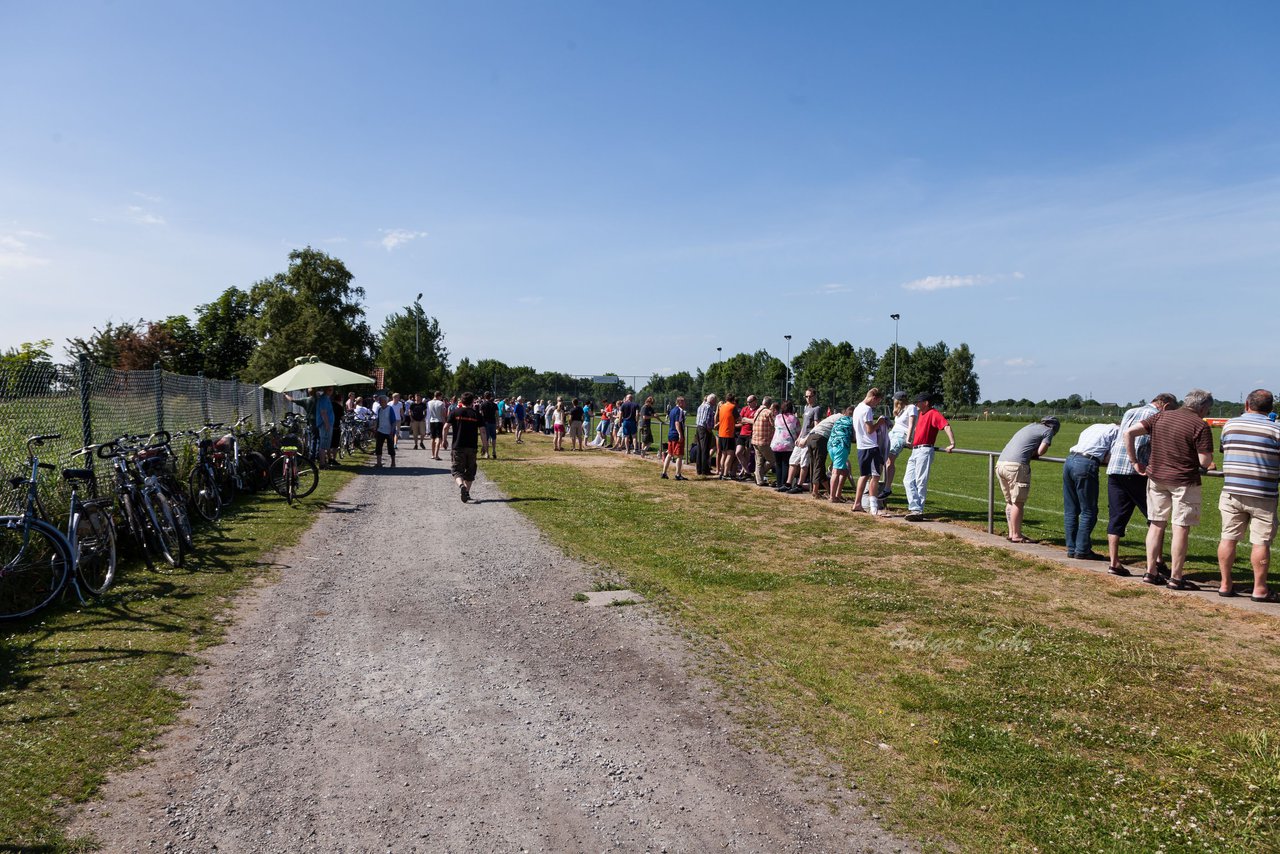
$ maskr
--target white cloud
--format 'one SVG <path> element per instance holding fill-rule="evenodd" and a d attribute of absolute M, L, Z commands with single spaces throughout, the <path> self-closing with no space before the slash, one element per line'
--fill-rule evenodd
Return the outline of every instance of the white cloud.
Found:
<path fill-rule="evenodd" d="M 829 295 L 849 292 L 851 289 L 848 285 L 837 283 L 828 283 L 820 286 L 817 293 L 824 295 Z"/>
<path fill-rule="evenodd" d="M 0 234 L 0 269 L 22 270 L 45 266 L 51 263 L 49 259 L 32 253 L 29 241 L 47 239 L 47 235 L 27 230 L 19 230 Z"/>
<path fill-rule="evenodd" d="M 167 222 L 160 216 L 144 209 L 142 207 L 131 205 L 128 209 L 129 218 L 136 223 L 146 225 L 163 225 Z"/>
<path fill-rule="evenodd" d="M 1022 357 L 1016 357 L 1004 360 L 1003 364 L 1008 367 L 1017 368 L 1025 368 L 1034 366 L 1036 364 L 1033 360 Z"/>
<path fill-rule="evenodd" d="M 158 204 L 163 201 L 162 197 L 139 191 L 134 191 L 133 196 L 151 204 Z"/>
<path fill-rule="evenodd" d="M 982 274 L 960 275 L 940 275 L 928 276 L 902 284 L 903 289 L 911 291 L 932 291 L 976 286 L 989 284 L 1005 280 L 1020 280 L 1025 277 L 1020 271 L 1009 274 L 986 275 Z"/>
<path fill-rule="evenodd" d="M 384 235 L 380 242 L 383 247 L 390 251 L 410 242 L 427 236 L 427 232 L 423 231 L 412 231 L 404 229 L 393 229 L 389 230 L 383 230 Z"/>

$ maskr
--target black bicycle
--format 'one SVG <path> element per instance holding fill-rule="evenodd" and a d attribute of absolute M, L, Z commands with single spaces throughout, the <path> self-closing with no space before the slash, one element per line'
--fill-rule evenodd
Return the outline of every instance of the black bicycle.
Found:
<path fill-rule="evenodd" d="M 141 448 L 136 443 L 139 437 L 124 436 L 97 447 L 97 456 L 112 462 L 115 478 L 115 495 L 128 528 L 150 566 L 155 567 L 152 557 L 159 557 L 173 567 L 181 566 L 184 558 L 183 538 L 179 532 L 171 501 L 153 476 L 144 476 L 133 459 L 133 454 Z"/>

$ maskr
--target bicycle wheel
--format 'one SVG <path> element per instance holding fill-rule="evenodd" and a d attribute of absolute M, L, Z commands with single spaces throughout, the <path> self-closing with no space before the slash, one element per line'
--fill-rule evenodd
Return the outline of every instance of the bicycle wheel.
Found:
<path fill-rule="evenodd" d="M 319 483 L 320 471 L 314 460 L 303 457 L 295 459 L 296 466 L 295 473 L 295 498 L 303 498 L 311 494 Z"/>
<path fill-rule="evenodd" d="M 142 492 L 143 518 L 150 528 L 152 546 L 156 554 L 161 557 L 170 565 L 176 568 L 181 566 L 183 561 L 183 551 L 181 539 L 176 529 L 169 503 L 162 493 Z"/>
<path fill-rule="evenodd" d="M 195 548 L 193 527 L 184 496 L 176 492 L 166 483 L 162 482 L 161 491 L 168 502 L 176 529 L 186 552 L 192 552 Z"/>
<path fill-rule="evenodd" d="M 190 490 L 196 512 L 203 518 L 211 522 L 219 521 L 222 505 L 217 484 L 209 467 L 201 465 L 192 470 L 190 477 Z"/>
<path fill-rule="evenodd" d="M 115 531 L 110 513 L 102 507 L 88 506 L 79 509 L 72 523 L 75 539 L 73 546 L 76 570 L 79 584 L 95 596 L 101 596 L 113 583 L 117 562 Z"/>
<path fill-rule="evenodd" d="M 40 520 L 28 520 L 20 516 L 0 516 L 0 619 L 17 619 L 33 613 L 49 604 L 62 589 L 71 565 L 71 558 L 64 538 L 60 532 Z"/>
<path fill-rule="evenodd" d="M 272 489 L 282 497 L 289 498 L 288 483 L 289 475 L 288 457 L 281 455 L 272 462 L 269 471 L 269 479 Z"/>

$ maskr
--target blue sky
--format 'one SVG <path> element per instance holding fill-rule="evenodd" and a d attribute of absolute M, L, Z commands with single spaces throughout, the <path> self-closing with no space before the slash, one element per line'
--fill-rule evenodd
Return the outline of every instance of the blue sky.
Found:
<path fill-rule="evenodd" d="M 440 320 L 453 359 L 486 357 L 573 373 L 644 374 L 707 366 L 716 350 L 786 352 L 783 337 L 843 339 L 884 350 L 901 313 L 901 342 L 967 342 L 976 354 L 984 398 L 1084 395 L 1122 401 L 1201 386 L 1228 400 L 1257 385 L 1275 387 L 1280 348 L 1273 326 L 1280 234 L 1280 3 L 507 3 L 0 3 L 0 67 L 7 82 L 0 136 L 0 294 L 0 345 L 83 334 L 106 320 L 172 315 L 284 269 L 289 249 L 309 244 L 342 258 L 365 289 L 372 324 L 424 292 L 424 308 Z"/>

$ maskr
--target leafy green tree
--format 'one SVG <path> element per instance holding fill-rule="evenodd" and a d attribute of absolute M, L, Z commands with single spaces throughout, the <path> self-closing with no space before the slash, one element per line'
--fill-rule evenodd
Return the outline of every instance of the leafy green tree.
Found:
<path fill-rule="evenodd" d="M 762 349 L 752 354 L 740 353 L 715 363 L 708 368 L 706 379 L 709 389 L 721 396 L 728 393 L 734 393 L 743 401 L 748 394 L 778 396 L 782 393 L 786 372 L 786 364 Z"/>
<path fill-rule="evenodd" d="M 255 338 L 256 346 L 244 371 L 245 379 L 260 383 L 292 367 L 296 357 L 313 354 L 323 361 L 358 372 L 368 372 L 373 365 L 376 342 L 366 320 L 363 304 L 365 289 L 351 285 L 354 278 L 341 261 L 309 247 L 290 252 L 288 270 L 256 283 L 250 292 L 252 314 L 245 327 Z"/>
<path fill-rule="evenodd" d="M 257 343 L 250 331 L 248 322 L 252 315 L 252 301 L 249 293 L 235 287 L 229 287 L 214 301 L 196 307 L 195 330 L 203 360 L 203 371 L 207 377 L 222 379 L 236 378 L 244 372 Z"/>
<path fill-rule="evenodd" d="M 800 390 L 791 395 L 798 398 L 805 388 L 813 387 L 817 393 L 819 402 L 829 406 L 846 405 L 860 400 L 865 394 L 868 377 L 865 357 L 848 342 L 833 343 L 827 339 L 814 340 L 792 360 L 796 375 L 795 388 Z"/>
<path fill-rule="evenodd" d="M 145 324 L 140 318 L 137 322 L 125 321 L 117 324 L 109 320 L 102 328 L 94 327 L 90 336 L 67 339 L 67 353 L 77 359 L 82 355 L 86 356 L 95 364 L 107 367 L 115 368 L 120 360 L 122 348 L 138 335 L 138 328 Z"/>
<path fill-rule="evenodd" d="M 56 371 L 48 351 L 53 343 L 49 338 L 34 342 L 25 342 L 14 348 L 9 348 L 0 354 L 0 398 L 5 398 L 48 393 L 56 377 Z"/>
<path fill-rule="evenodd" d="M 967 344 L 961 343 L 958 347 L 950 352 L 945 359 L 942 379 L 944 406 L 951 410 L 975 406 L 979 395 L 979 386 L 977 374 L 974 370 L 974 357 Z"/>
<path fill-rule="evenodd" d="M 914 393 L 928 393 L 936 400 L 944 400 L 944 391 L 943 376 L 949 349 L 945 342 L 940 341 L 935 344 L 927 346 L 919 342 L 911 354 L 909 366 L 904 376 L 900 365 L 900 387 L 910 388 Z"/>
<path fill-rule="evenodd" d="M 379 345 L 379 364 L 386 369 L 385 380 L 387 388 L 409 394 L 417 393 L 430 394 L 446 385 L 448 378 L 448 353 L 443 344 L 443 334 L 436 319 L 425 314 L 420 303 L 415 302 L 402 312 L 393 313 L 386 318 L 381 333 Z"/>
<path fill-rule="evenodd" d="M 872 385 L 881 389 L 887 397 L 894 391 L 895 372 L 894 355 L 894 347 L 897 346 L 897 388 L 911 393 L 915 390 L 910 388 L 904 382 L 909 372 L 910 352 L 900 345 L 890 345 L 878 362 L 873 374 Z"/>

